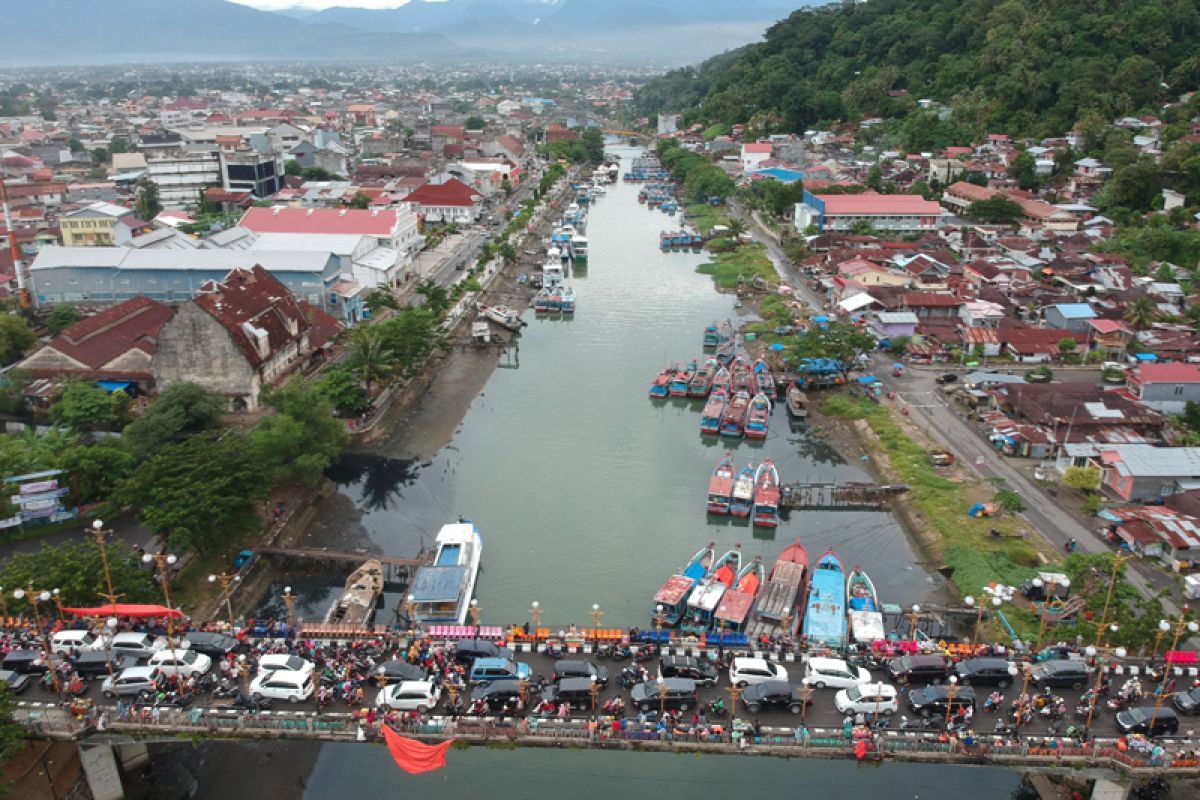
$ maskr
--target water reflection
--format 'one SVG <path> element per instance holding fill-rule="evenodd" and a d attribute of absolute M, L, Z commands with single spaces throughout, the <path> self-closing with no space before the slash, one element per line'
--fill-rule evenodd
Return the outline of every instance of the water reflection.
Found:
<path fill-rule="evenodd" d="M 398 459 L 375 453 L 348 451 L 325 471 L 328 478 L 338 485 L 357 485 L 361 494 L 361 505 L 367 510 L 376 511 L 398 506 L 402 497 L 401 487 L 413 486 L 422 468 L 429 466 L 429 462 L 420 463 L 415 459 Z"/>

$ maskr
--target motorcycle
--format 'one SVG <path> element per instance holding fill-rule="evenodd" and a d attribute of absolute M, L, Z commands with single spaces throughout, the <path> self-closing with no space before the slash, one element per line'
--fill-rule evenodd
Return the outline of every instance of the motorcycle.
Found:
<path fill-rule="evenodd" d="M 641 663 L 650 661 L 658 657 L 658 646 L 653 644 L 649 644 L 639 649 L 633 656 L 634 663 Z"/>
<path fill-rule="evenodd" d="M 606 715 L 614 716 L 623 714 L 625 709 L 625 701 L 619 696 L 611 698 L 603 704 L 601 710 Z"/>
<path fill-rule="evenodd" d="M 238 694 L 239 688 L 236 682 L 228 678 L 224 678 L 213 688 L 213 697 L 218 699 L 231 698 Z"/>
<path fill-rule="evenodd" d="M 246 695 L 239 690 L 235 695 L 233 699 L 232 707 L 244 710 L 251 713 L 259 713 L 262 711 L 270 710 L 272 703 L 270 698 L 255 699 L 254 697 Z"/>
<path fill-rule="evenodd" d="M 722 717 L 728 715 L 728 710 L 722 697 L 718 698 L 707 703 L 705 707 L 705 712 L 707 716 L 713 716 Z"/>
<path fill-rule="evenodd" d="M 617 679 L 618 684 L 623 688 L 630 688 L 638 683 L 644 682 L 643 670 L 631 665 L 623 668 Z"/>

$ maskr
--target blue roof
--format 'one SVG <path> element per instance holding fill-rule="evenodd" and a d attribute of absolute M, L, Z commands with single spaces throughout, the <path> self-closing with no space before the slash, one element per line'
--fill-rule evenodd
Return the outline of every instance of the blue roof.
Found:
<path fill-rule="evenodd" d="M 804 179 L 805 174 L 801 171 L 775 167 L 757 171 L 755 174 L 767 176 L 786 184 L 796 182 Z"/>
<path fill-rule="evenodd" d="M 1157 361 L 1158 359 L 1157 355 L 1153 353 L 1135 353 L 1135 358 L 1140 361 Z"/>
<path fill-rule="evenodd" d="M 469 569 L 465 566 L 438 567 L 428 566 L 418 570 L 410 591 L 414 602 L 420 603 L 439 602 L 450 602 L 458 600 L 462 593 Z"/>
<path fill-rule="evenodd" d="M 1064 318 L 1073 319 L 1090 319 L 1095 317 L 1095 312 L 1089 304 L 1085 303 L 1066 303 L 1062 304 L 1057 304 L 1053 306 Z"/>
<path fill-rule="evenodd" d="M 817 568 L 812 571 L 810 580 L 808 605 L 802 629 L 812 642 L 822 641 L 832 645 L 839 645 L 845 638 L 846 630 L 844 573 L 840 570 Z"/>

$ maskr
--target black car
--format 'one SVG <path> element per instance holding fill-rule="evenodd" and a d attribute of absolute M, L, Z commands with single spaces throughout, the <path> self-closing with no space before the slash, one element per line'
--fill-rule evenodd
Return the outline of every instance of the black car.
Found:
<path fill-rule="evenodd" d="M 664 678 L 687 678 L 692 680 L 697 684 L 710 688 L 716 685 L 719 675 L 717 667 L 708 660 L 702 660 L 692 656 L 668 656 L 661 657 L 661 673 Z"/>
<path fill-rule="evenodd" d="M 635 684 L 631 689 L 631 700 L 641 711 L 648 711 L 660 707 L 671 710 L 686 711 L 698 704 L 695 681 L 688 678 L 664 678 L 663 682 L 651 681 Z"/>
<path fill-rule="evenodd" d="M 910 690 L 908 694 L 908 702 L 912 710 L 924 716 L 944 716 L 947 712 L 947 707 L 950 703 L 954 711 L 967 708 L 975 709 L 976 703 L 974 690 L 969 687 L 959 688 L 954 694 L 953 701 L 949 700 L 948 686 L 942 685 L 932 685 Z"/>
<path fill-rule="evenodd" d="M 1037 686 L 1068 687 L 1077 691 L 1087 684 L 1090 677 L 1084 663 L 1077 660 L 1060 659 L 1043 662 L 1033 669 L 1031 681 Z"/>
<path fill-rule="evenodd" d="M 900 683 L 939 683 L 947 677 L 951 668 L 949 660 L 945 656 L 912 654 L 891 659 L 887 664 L 888 671 L 893 679 Z"/>
<path fill-rule="evenodd" d="M 0 682 L 7 683 L 10 694 L 18 695 L 24 692 L 33 684 L 33 680 L 29 675 L 14 672 L 10 670 L 0 670 Z"/>
<path fill-rule="evenodd" d="M 566 678 L 581 678 L 598 683 L 602 688 L 607 686 L 609 673 L 607 668 L 603 666 L 598 666 L 587 660 L 578 660 L 568 659 L 555 662 L 552 680 L 558 682 Z"/>
<path fill-rule="evenodd" d="M 371 680 L 377 684 L 384 678 L 390 684 L 405 681 L 423 681 L 429 679 L 426 670 L 420 666 L 399 660 L 391 660 L 378 665 L 371 671 Z"/>
<path fill-rule="evenodd" d="M 185 636 L 191 645 L 191 649 L 202 654 L 209 655 L 215 662 L 237 651 L 241 643 L 235 638 L 225 634 L 210 632 L 190 632 Z"/>
<path fill-rule="evenodd" d="M 935 379 L 936 383 L 941 384 L 946 384 L 958 382 L 959 377 L 956 373 L 948 372 L 938 375 Z"/>
<path fill-rule="evenodd" d="M 1172 704 L 1179 713 L 1186 715 L 1195 715 L 1200 713 L 1200 688 L 1194 688 L 1189 690 L 1172 694 Z"/>
<path fill-rule="evenodd" d="M 0 668 L 22 674 L 44 674 L 48 668 L 44 660 L 42 652 L 37 650 L 15 650 L 9 652 L 4 658 Z"/>
<path fill-rule="evenodd" d="M 1179 720 L 1174 710 L 1170 708 L 1149 706 L 1147 707 L 1134 707 L 1118 713 L 1116 717 L 1117 727 L 1124 734 L 1139 733 L 1149 736 L 1174 735 L 1179 731 Z"/>
<path fill-rule="evenodd" d="M 758 713 L 762 708 L 785 708 L 793 714 L 801 714 L 805 701 L 800 687 L 781 680 L 769 680 L 746 687 L 741 699 L 746 711 L 752 714 Z M 810 706 L 812 702 L 811 696 L 807 702 Z"/>
<path fill-rule="evenodd" d="M 116 674 L 128 667 L 138 666 L 139 662 L 137 658 L 116 653 L 107 654 L 102 651 L 84 651 L 72 660 L 74 670 L 82 677 L 92 677 L 107 676 L 110 672 L 109 666 L 111 661 L 111 674 Z"/>
<path fill-rule="evenodd" d="M 1013 677 L 1010 671 L 1011 663 L 1005 659 L 985 657 L 979 658 L 967 659 L 956 664 L 953 671 L 962 686 L 977 685 L 993 685 L 999 688 L 1004 688 L 1012 682 Z"/>
<path fill-rule="evenodd" d="M 480 639 L 464 639 L 456 642 L 454 652 L 455 658 L 459 663 L 470 664 L 477 658 L 497 658 L 513 660 L 513 652 L 507 648 L 503 648 L 488 640 Z"/>
<path fill-rule="evenodd" d="M 482 698 L 489 709 L 495 711 L 501 710 L 507 705 L 511 710 L 515 710 L 521 695 L 521 681 L 504 679 L 492 681 L 488 684 L 477 687 L 472 694 L 472 703 Z"/>
<path fill-rule="evenodd" d="M 585 710 L 592 707 L 593 699 L 592 693 L 593 681 L 589 678 L 570 677 L 559 680 L 557 684 L 551 684 L 542 691 L 541 696 L 543 700 L 552 702 L 557 705 L 564 703 L 570 708 Z"/>

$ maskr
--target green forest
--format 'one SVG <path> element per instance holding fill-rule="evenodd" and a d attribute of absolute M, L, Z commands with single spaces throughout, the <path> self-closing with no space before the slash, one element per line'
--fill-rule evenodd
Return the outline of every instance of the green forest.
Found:
<path fill-rule="evenodd" d="M 956 126 L 976 134 L 987 131 L 1023 136 L 1061 135 L 1088 111 L 1107 119 L 1142 112 L 1153 113 L 1164 101 L 1196 88 L 1200 75 L 1200 0 L 872 0 L 862 3 L 798 10 L 766 31 L 765 41 L 714 57 L 699 66 L 675 70 L 645 86 L 636 97 L 640 112 L 683 111 L 686 123 L 752 124 L 759 132 L 800 131 L 823 122 L 871 116 L 902 117 L 917 109 L 917 99 L 931 98 L 952 108 Z"/>

